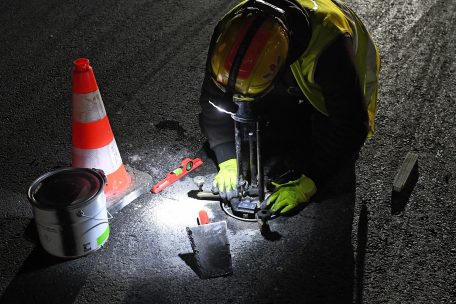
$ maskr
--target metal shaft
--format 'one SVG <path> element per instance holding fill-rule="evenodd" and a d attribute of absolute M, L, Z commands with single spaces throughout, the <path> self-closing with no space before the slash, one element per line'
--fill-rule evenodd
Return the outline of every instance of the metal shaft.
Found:
<path fill-rule="evenodd" d="M 259 204 L 260 204 L 264 201 L 265 197 L 264 190 L 264 170 L 262 162 L 261 147 L 261 123 L 259 119 L 256 123 L 257 143 L 257 167 L 258 173 L 257 178 L 258 190 Z"/>
<path fill-rule="evenodd" d="M 249 138 L 249 149 L 250 155 L 249 159 L 250 163 L 249 162 L 250 172 L 250 182 L 252 186 L 256 186 L 257 181 L 256 166 L 256 158 L 254 136 L 254 130 L 251 129 L 248 134 Z M 254 126 L 253 129 L 254 129 L 255 125 L 251 123 L 251 127 Z"/>
<path fill-rule="evenodd" d="M 237 164 L 237 187 L 239 192 L 240 182 L 241 182 L 243 178 L 242 173 L 242 152 L 241 148 L 242 142 L 241 131 L 242 133 L 241 127 L 241 123 L 235 120 L 235 145 Z"/>

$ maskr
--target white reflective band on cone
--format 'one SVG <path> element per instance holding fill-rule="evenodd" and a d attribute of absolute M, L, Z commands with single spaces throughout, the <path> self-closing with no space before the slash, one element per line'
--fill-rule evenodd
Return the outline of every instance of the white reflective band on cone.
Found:
<path fill-rule="evenodd" d="M 74 93 L 72 98 L 73 110 L 73 115 L 72 119 L 77 122 L 86 123 L 100 120 L 106 116 L 106 112 L 104 106 L 99 90 L 90 93 L 84 94 L 80 94 Z"/>
<path fill-rule="evenodd" d="M 73 162 L 72 167 L 94 168 L 103 170 L 106 175 L 108 175 L 114 172 L 122 165 L 122 160 L 114 138 L 111 143 L 101 148 L 95 149 L 82 149 L 73 147 L 73 157 L 72 155 Z"/>

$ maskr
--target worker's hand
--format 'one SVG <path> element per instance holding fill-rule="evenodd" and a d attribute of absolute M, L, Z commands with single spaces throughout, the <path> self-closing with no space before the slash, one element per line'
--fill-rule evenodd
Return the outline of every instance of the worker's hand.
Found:
<path fill-rule="evenodd" d="M 236 159 L 229 159 L 219 164 L 219 169 L 220 169 L 218 173 L 215 177 L 213 184 L 212 192 L 216 194 L 219 193 L 221 198 L 228 201 L 232 199 L 233 197 L 237 196 L 237 163 Z"/>
<path fill-rule="evenodd" d="M 283 214 L 287 213 L 294 209 L 301 204 L 307 203 L 310 199 L 317 191 L 315 184 L 312 180 L 304 175 L 302 175 L 298 180 L 290 181 L 284 184 L 272 183 L 276 188 L 267 201 L 267 207 L 271 209 L 273 213 L 279 212 Z"/>

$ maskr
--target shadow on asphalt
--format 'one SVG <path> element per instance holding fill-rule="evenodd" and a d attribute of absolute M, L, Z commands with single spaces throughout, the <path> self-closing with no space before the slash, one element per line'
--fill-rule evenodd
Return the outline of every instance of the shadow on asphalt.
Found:
<path fill-rule="evenodd" d="M 23 237 L 20 241 L 35 243 L 34 247 L 0 297 L 0 303 L 73 303 L 84 284 L 89 273 L 92 269 L 94 265 L 93 259 L 87 258 L 84 263 L 79 260 L 68 260 L 55 257 L 46 252 L 39 243 L 34 221 L 32 219 L 25 229 Z"/>
<path fill-rule="evenodd" d="M 368 212 L 366 202 L 363 199 L 362 203 L 358 223 L 357 239 L 356 256 L 355 275 L 354 298 L 354 304 L 363 304 L 364 275 L 365 263 L 365 254 L 367 243 L 368 219 Z"/>
<path fill-rule="evenodd" d="M 274 278 L 272 284 L 266 284 L 263 291 L 258 298 L 272 300 L 264 303 L 336 303 L 340 304 L 349 303 L 363 304 L 363 283 L 368 223 L 368 213 L 366 202 L 362 202 L 358 220 L 357 243 L 352 245 L 352 229 L 356 196 L 356 176 L 354 164 L 343 168 L 331 182 L 314 197 L 314 201 L 317 205 L 316 212 L 312 214 L 313 226 L 310 243 L 312 248 L 304 249 L 301 255 L 293 257 L 289 264 L 282 271 L 283 275 Z M 278 296 L 272 297 L 267 294 L 274 290 L 279 290 L 283 297 Z"/>
<path fill-rule="evenodd" d="M 197 263 L 195 255 L 193 252 L 188 252 L 190 253 L 182 253 L 178 254 L 179 256 L 186 264 L 188 266 L 199 276 L 200 276 L 200 274 Z"/>
<path fill-rule="evenodd" d="M 283 263 L 283 271 L 271 281 L 265 284 L 263 290 L 258 294 L 259 298 L 269 300 L 273 303 L 353 303 L 355 299 L 356 286 L 360 288 L 359 292 L 362 294 L 362 285 L 357 284 L 358 280 L 363 277 L 362 268 L 355 274 L 357 268 L 358 261 L 355 261 L 352 243 L 352 228 L 356 194 L 356 178 L 354 164 L 342 169 L 314 198 L 312 212 L 306 212 L 310 218 L 305 219 L 312 221 L 312 228 L 309 243 L 310 247 L 297 250 L 291 246 L 290 251 L 299 253 L 294 256 L 290 256 L 290 261 Z M 357 246 L 357 250 L 365 252 L 365 248 Z"/>

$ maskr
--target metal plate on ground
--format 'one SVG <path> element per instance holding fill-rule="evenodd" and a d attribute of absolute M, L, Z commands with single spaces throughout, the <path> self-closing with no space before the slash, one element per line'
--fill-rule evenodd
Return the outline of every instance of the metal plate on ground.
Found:
<path fill-rule="evenodd" d="M 187 227 L 187 234 L 188 234 L 198 267 L 200 277 L 203 279 L 211 278 L 228 275 L 232 273 L 232 262 L 230 250 L 230 245 L 227 236 L 227 226 L 226 221 L 222 221 L 193 227 Z"/>
<path fill-rule="evenodd" d="M 408 152 L 400 168 L 395 177 L 393 184 L 393 191 L 397 192 L 401 192 L 404 188 L 409 180 L 410 180 L 411 176 L 417 169 L 418 156 L 416 153 L 412 152 Z"/>

